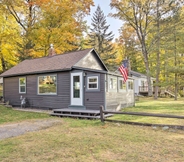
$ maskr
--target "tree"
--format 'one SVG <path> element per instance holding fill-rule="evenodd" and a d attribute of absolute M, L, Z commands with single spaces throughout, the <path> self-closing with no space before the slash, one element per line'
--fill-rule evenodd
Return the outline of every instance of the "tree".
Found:
<path fill-rule="evenodd" d="M 184 86 L 183 79 L 184 70 L 183 72 L 184 59 L 183 57 L 184 51 L 183 44 L 184 38 L 183 40 L 184 33 L 184 29 L 183 27 L 184 23 L 183 18 L 184 14 L 182 9 L 180 5 L 179 5 L 177 6 L 176 6 L 171 15 L 166 19 L 167 23 L 167 28 L 169 31 L 170 32 L 166 33 L 165 38 L 169 46 L 166 46 L 167 50 L 166 58 L 165 63 L 166 61 L 165 65 L 166 81 L 170 83 L 175 92 L 175 100 L 177 100 L 178 92 L 179 88 Z M 169 25 L 169 29 L 168 27 Z"/>
<path fill-rule="evenodd" d="M 85 2 L 82 0 L 69 0 L 65 1 L 61 0 L 57 0 L 53 1 L 54 0 L 1 0 L 0 3 L 4 8 L 4 12 L 5 11 L 12 15 L 14 19 L 21 28 L 20 33 L 22 41 L 17 42 L 18 51 L 19 55 L 19 60 L 21 61 L 28 58 L 39 57 L 44 56 L 49 52 L 47 52 L 50 44 L 53 43 L 56 49 L 59 53 L 63 53 L 63 52 L 72 50 L 77 48 L 75 42 L 79 36 L 81 36 L 83 31 L 82 26 L 83 25 L 82 18 L 84 15 L 89 14 L 90 6 L 94 4 L 92 0 L 86 0 Z"/>
<path fill-rule="evenodd" d="M 144 62 L 146 70 L 148 85 L 148 96 L 152 96 L 153 92 L 152 93 L 151 77 L 149 64 L 148 53 L 148 48 L 146 42 L 146 40 L 150 24 L 152 21 L 150 15 L 152 11 L 152 0 L 147 0 L 141 1 L 137 0 L 126 0 L 128 1 L 120 0 L 122 1 L 116 0 L 112 0 L 110 6 L 111 4 L 111 7 L 116 9 L 117 13 L 113 14 L 112 16 L 120 19 L 126 22 L 136 31 L 139 42 L 140 42 L 142 54 L 144 59 Z"/>
<path fill-rule="evenodd" d="M 17 42 L 20 38 L 19 36 L 18 29 L 19 29 L 15 22 L 11 16 L 8 16 L 6 12 L 3 12 L 2 7 L 0 10 L 0 72 L 4 72 L 5 71 L 16 64 L 17 60 L 17 57 L 15 53 L 16 51 L 16 40 Z"/>
<path fill-rule="evenodd" d="M 78 43 L 82 36 L 82 33 L 85 29 L 85 24 L 83 20 L 84 16 L 89 13 L 90 6 L 93 5 L 92 0 L 87 0 L 84 4 L 82 0 L 76 0 L 72 3 L 71 4 L 71 0 L 68 1 L 51 1 L 50 6 L 52 6 L 52 9 L 45 4 L 45 6 L 42 5 L 42 10 L 44 10 L 43 14 L 42 15 L 42 20 L 39 21 L 36 26 L 39 30 L 37 30 L 36 35 L 37 39 L 33 39 L 35 40 L 35 49 L 46 56 L 48 50 L 49 44 L 53 43 L 56 51 L 58 53 L 63 53 L 67 51 L 71 51 L 80 48 L 77 46 L 81 46 Z"/>
<path fill-rule="evenodd" d="M 135 30 L 130 26 L 125 23 L 121 28 L 120 31 L 120 35 L 118 41 L 119 48 L 120 46 L 122 50 L 122 57 L 123 59 L 128 58 L 130 62 L 131 69 L 137 71 L 145 73 L 145 68 L 143 69 L 144 66 L 142 60 L 143 59 L 141 53 L 139 52 L 141 52 L 139 47 L 139 43 L 137 38 Z M 122 63 L 122 60 L 121 61 Z"/>
<path fill-rule="evenodd" d="M 173 8 L 172 3 L 173 5 L 173 0 L 165 0 L 161 1 L 157 0 L 125 0 L 127 1 L 121 0 L 112 0 L 111 3 L 111 7 L 116 9 L 117 12 L 114 14 L 110 14 L 114 17 L 118 18 L 122 20 L 131 26 L 136 32 L 138 40 L 139 40 L 140 46 L 144 60 L 144 63 L 146 70 L 148 86 L 148 95 L 152 97 L 152 88 L 151 81 L 150 77 L 151 77 L 150 61 L 149 57 L 150 57 L 156 44 L 157 53 L 156 51 L 157 59 L 156 58 L 157 67 L 156 80 L 157 84 L 156 95 L 158 94 L 158 87 L 160 72 L 160 41 L 161 37 L 160 24 L 163 19 L 169 15 Z M 155 31 L 153 32 L 156 28 L 156 33 Z M 176 2 L 175 5 L 177 5 Z"/>
<path fill-rule="evenodd" d="M 106 25 L 106 18 L 103 12 L 100 7 L 101 6 L 98 6 L 92 18 L 92 24 L 91 22 L 92 28 L 90 28 L 89 39 L 88 45 L 91 45 L 98 53 L 101 57 L 104 62 L 110 70 L 113 70 L 114 68 L 113 64 L 114 64 L 115 57 L 116 57 L 112 42 L 112 41 L 114 37 L 111 30 L 111 32 L 108 32 L 109 26 L 111 25 Z"/>

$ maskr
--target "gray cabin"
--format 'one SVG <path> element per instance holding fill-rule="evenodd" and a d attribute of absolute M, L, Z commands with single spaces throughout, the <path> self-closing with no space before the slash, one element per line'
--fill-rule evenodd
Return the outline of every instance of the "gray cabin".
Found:
<path fill-rule="evenodd" d="M 90 110 L 99 110 L 100 105 L 103 105 L 106 110 L 118 110 L 125 107 L 134 105 L 134 96 L 133 79 L 129 78 L 125 84 L 121 75 L 108 72 L 106 67 L 94 49 L 85 49 L 87 50 L 76 51 L 58 55 L 54 55 L 35 59 L 31 59 L 25 60 L 12 68 L 1 74 L 0 77 L 3 77 L 3 94 L 4 100 L 9 102 L 12 106 L 20 106 L 21 104 L 20 98 L 26 98 L 26 107 L 31 107 L 39 109 L 59 109 L 70 108 Z"/>

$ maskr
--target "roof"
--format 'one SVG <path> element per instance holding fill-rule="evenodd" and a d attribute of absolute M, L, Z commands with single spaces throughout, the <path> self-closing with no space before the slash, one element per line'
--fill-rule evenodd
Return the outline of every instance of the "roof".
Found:
<path fill-rule="evenodd" d="M 130 72 L 130 76 L 134 77 L 143 78 L 147 78 L 147 76 L 146 75 L 139 72 L 138 72 L 131 70 Z M 153 77 L 150 78 L 155 79 Z"/>
<path fill-rule="evenodd" d="M 38 73 L 45 72 L 62 71 L 67 70 L 71 70 L 72 66 L 73 66 L 85 56 L 90 52 L 95 51 L 92 49 L 88 49 L 84 50 L 78 51 L 68 53 L 51 56 L 49 57 L 50 56 L 34 59 L 30 59 L 22 61 L 22 62 L 10 69 L 0 75 L 2 77 L 19 75 L 28 74 Z M 106 69 L 105 65 L 102 63 L 105 68 Z M 97 55 L 99 58 L 98 54 Z"/>
<path fill-rule="evenodd" d="M 129 74 L 130 72 L 130 76 L 140 77 L 144 77 L 142 78 L 146 77 L 146 75 L 139 72 L 138 72 L 131 70 L 130 70 Z"/>

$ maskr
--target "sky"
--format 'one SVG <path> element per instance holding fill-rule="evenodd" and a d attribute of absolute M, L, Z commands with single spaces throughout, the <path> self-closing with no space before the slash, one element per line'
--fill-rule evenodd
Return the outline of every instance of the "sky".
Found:
<path fill-rule="evenodd" d="M 108 16 L 109 13 L 111 13 L 115 12 L 115 10 L 111 10 L 110 5 L 111 0 L 93 0 L 95 5 L 96 6 L 92 7 L 91 8 L 90 16 L 89 16 L 85 19 L 87 19 L 87 23 L 89 27 L 91 24 L 91 18 L 93 17 L 93 13 L 96 11 L 98 4 L 106 17 L 107 24 L 105 25 L 110 25 L 109 30 L 108 29 L 107 33 L 112 31 L 115 36 L 114 35 L 114 39 L 119 37 L 119 30 L 122 25 L 122 21 L 119 20 Z"/>

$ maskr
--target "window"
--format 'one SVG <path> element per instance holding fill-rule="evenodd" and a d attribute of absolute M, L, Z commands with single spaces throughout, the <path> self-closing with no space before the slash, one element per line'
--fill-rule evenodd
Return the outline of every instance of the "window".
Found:
<path fill-rule="evenodd" d="M 128 88 L 129 90 L 133 90 L 133 81 L 128 81 Z"/>
<path fill-rule="evenodd" d="M 123 79 L 119 79 L 119 90 L 126 90 L 126 84 Z"/>
<path fill-rule="evenodd" d="M 94 89 L 98 89 L 98 76 L 90 76 L 92 77 L 88 77 L 87 89 L 88 88 L 90 90 Z"/>
<path fill-rule="evenodd" d="M 38 79 L 38 94 L 57 94 L 57 76 L 55 75 L 46 75 L 44 76 L 39 76 Z"/>
<path fill-rule="evenodd" d="M 80 76 L 73 76 L 73 98 L 80 98 Z"/>
<path fill-rule="evenodd" d="M 113 77 L 110 77 L 110 82 L 109 86 L 110 90 L 116 90 L 117 88 L 117 78 Z"/>
<path fill-rule="evenodd" d="M 26 78 L 24 77 L 20 78 L 19 79 L 19 93 L 26 93 Z"/>
<path fill-rule="evenodd" d="M 145 83 L 142 79 L 141 81 L 141 86 L 144 87 L 145 85 Z"/>

